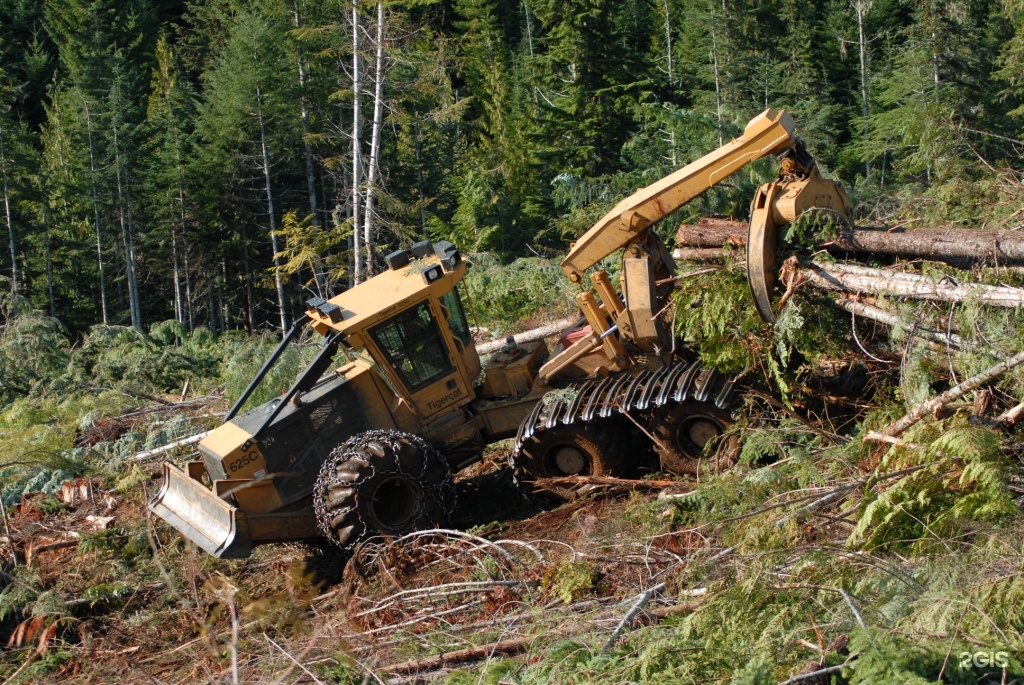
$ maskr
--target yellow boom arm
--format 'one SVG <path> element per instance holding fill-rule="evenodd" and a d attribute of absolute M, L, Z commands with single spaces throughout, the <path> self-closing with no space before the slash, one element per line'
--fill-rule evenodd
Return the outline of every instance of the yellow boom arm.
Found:
<path fill-rule="evenodd" d="M 769 108 L 749 122 L 743 134 L 712 153 L 708 154 L 624 199 L 574 243 L 561 266 L 572 282 L 581 283 L 585 271 L 638 237 L 643 231 L 752 162 L 769 155 L 782 152 L 795 141 L 795 125 L 790 115 Z"/>

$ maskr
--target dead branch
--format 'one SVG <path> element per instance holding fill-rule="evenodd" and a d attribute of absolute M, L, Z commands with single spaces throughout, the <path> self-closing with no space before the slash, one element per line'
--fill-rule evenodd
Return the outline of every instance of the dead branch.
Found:
<path fill-rule="evenodd" d="M 499 654 L 507 656 L 520 653 L 528 649 L 530 645 L 536 638 L 534 635 L 520 638 L 505 640 L 481 646 L 468 648 L 401 663 L 380 669 L 381 673 L 400 675 L 406 675 L 421 672 L 429 672 L 446 666 L 484 659 L 488 659 Z"/>
<path fill-rule="evenodd" d="M 956 386 L 942 393 L 916 405 L 902 418 L 892 423 L 879 433 L 892 437 L 897 437 L 926 416 L 933 414 L 935 410 L 962 397 L 971 391 L 993 380 L 1007 371 L 1019 365 L 1024 363 L 1024 350 L 1013 357 L 1005 360 L 976 375 L 965 380 Z"/>
<path fill-rule="evenodd" d="M 604 646 L 602 651 L 607 651 L 612 648 L 623 631 L 650 600 L 653 595 L 661 590 L 665 587 L 665 583 L 661 583 L 646 590 L 639 595 L 633 605 L 620 621 Z"/>
<path fill-rule="evenodd" d="M 869 304 L 846 298 L 840 298 L 834 301 L 836 306 L 850 313 L 894 328 L 903 325 L 897 315 L 891 312 Z M 959 335 L 951 333 L 945 333 L 919 326 L 913 326 L 911 333 L 922 338 L 960 350 L 964 348 L 963 340 Z"/>

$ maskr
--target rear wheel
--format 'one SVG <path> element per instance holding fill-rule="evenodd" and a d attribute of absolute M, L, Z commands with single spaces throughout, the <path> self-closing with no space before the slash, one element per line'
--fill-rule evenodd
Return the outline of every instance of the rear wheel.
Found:
<path fill-rule="evenodd" d="M 655 450 L 660 460 L 662 470 L 679 475 L 696 475 L 724 470 L 734 465 L 739 451 L 738 437 L 724 435 L 733 422 L 729 413 L 711 404 L 699 402 L 685 402 L 664 406 L 655 411 L 652 420 L 652 432 L 655 439 Z"/>
<path fill-rule="evenodd" d="M 456 494 L 450 467 L 438 452 L 419 437 L 396 431 L 369 431 L 354 437 L 334 450 L 322 467 L 313 493 L 319 530 L 336 546 L 346 549 L 367 538 L 377 535 L 396 536 L 419 530 L 447 525 L 454 511 Z"/>
<path fill-rule="evenodd" d="M 560 426 L 535 432 L 531 438 L 523 444 L 517 464 L 527 477 L 548 478 L 581 475 L 597 476 L 617 474 L 621 469 L 630 430 L 619 421 L 614 420 L 574 425 Z"/>

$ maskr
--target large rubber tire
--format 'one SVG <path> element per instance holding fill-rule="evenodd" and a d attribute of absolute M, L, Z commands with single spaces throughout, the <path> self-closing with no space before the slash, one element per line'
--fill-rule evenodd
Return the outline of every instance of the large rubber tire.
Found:
<path fill-rule="evenodd" d="M 447 526 L 455 509 L 456 493 L 450 467 L 440 454 L 419 437 L 402 432 L 377 430 L 359 434 L 334 450 L 322 466 L 314 491 L 314 504 L 320 531 L 334 545 L 347 550 L 363 540 L 377 536 L 398 536 L 419 530 Z"/>
<path fill-rule="evenodd" d="M 663 406 L 654 412 L 651 425 L 652 434 L 655 438 L 654 445 L 662 470 L 677 475 L 702 475 L 726 470 L 734 465 L 739 451 L 739 439 L 734 435 L 722 437 L 733 423 L 729 413 L 709 403 L 691 401 Z M 706 454 L 708 442 L 712 451 Z"/>
<path fill-rule="evenodd" d="M 596 476 L 617 475 L 621 472 L 630 430 L 618 419 L 604 419 L 585 424 L 564 425 L 536 431 L 523 445 L 520 455 L 516 461 L 517 475 L 527 478 L 548 478 L 581 475 Z"/>

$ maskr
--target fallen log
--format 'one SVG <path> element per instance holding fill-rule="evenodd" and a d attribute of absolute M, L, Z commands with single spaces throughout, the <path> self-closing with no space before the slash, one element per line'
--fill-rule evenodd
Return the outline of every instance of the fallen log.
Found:
<path fill-rule="evenodd" d="M 807 281 L 816 286 L 831 291 L 884 295 L 936 301 L 961 302 L 972 299 L 987 305 L 1014 308 L 1024 305 L 1024 289 L 1005 286 L 991 286 L 983 284 L 959 284 L 942 280 L 936 283 L 924 276 L 903 272 L 895 272 L 846 264 L 831 264 L 811 262 L 802 265 L 801 271 Z"/>
<path fill-rule="evenodd" d="M 514 336 L 516 343 L 531 342 L 561 333 L 562 331 L 579 323 L 580 317 L 576 316 L 559 320 L 544 326 L 519 333 Z M 490 354 L 498 351 L 506 345 L 506 340 L 502 339 L 479 344 L 475 347 L 479 355 Z"/>
<path fill-rule="evenodd" d="M 914 230 L 856 227 L 841 230 L 837 237 L 819 242 L 814 247 L 838 253 L 854 253 L 925 258 L 942 260 L 969 261 L 975 263 L 1024 264 L 1024 233 L 956 228 L 919 228 Z M 682 248 L 720 248 L 726 246 L 742 246 L 746 244 L 748 222 L 725 219 L 712 219 L 702 218 L 697 225 L 681 225 L 677 232 L 677 244 Z"/>
<path fill-rule="evenodd" d="M 999 363 L 980 373 L 965 380 L 956 386 L 944 392 L 916 405 L 903 417 L 892 423 L 879 433 L 891 437 L 897 437 L 926 416 L 933 414 L 935 410 L 962 397 L 967 393 L 993 380 L 1007 371 L 1019 365 L 1024 363 L 1024 350 L 1016 355 Z"/>

